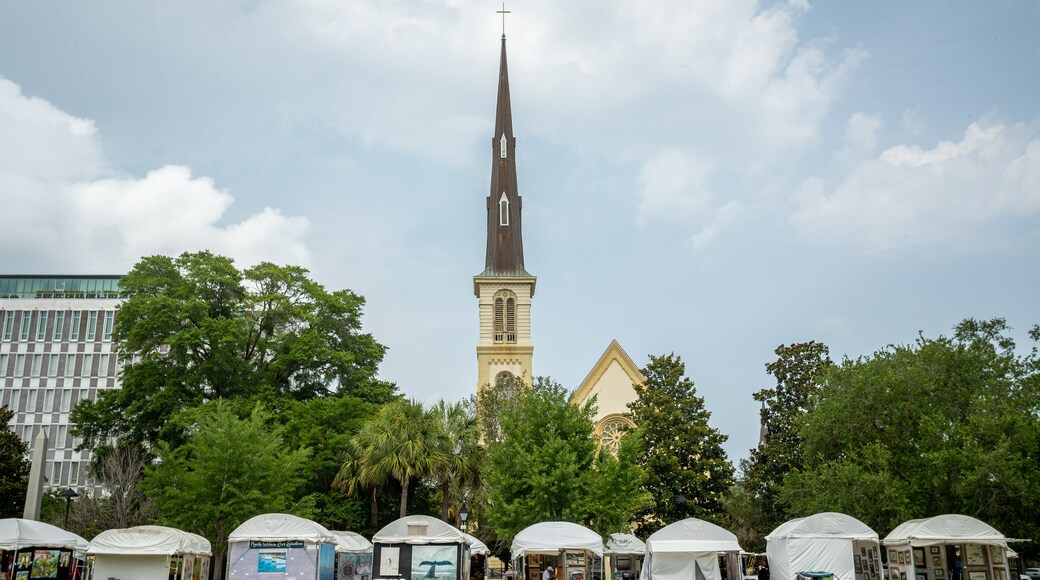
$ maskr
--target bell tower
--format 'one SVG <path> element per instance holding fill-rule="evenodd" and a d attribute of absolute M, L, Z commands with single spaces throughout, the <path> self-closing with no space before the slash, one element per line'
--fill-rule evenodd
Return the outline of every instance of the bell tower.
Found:
<path fill-rule="evenodd" d="M 531 339 L 531 300 L 535 292 L 536 278 L 527 272 L 524 266 L 521 221 L 522 200 L 518 192 L 515 153 L 516 140 L 513 135 L 506 53 L 506 38 L 503 33 L 502 39 L 495 130 L 491 140 L 492 162 L 490 192 L 486 199 L 487 215 L 487 240 L 485 270 L 474 278 L 474 291 L 479 303 L 479 340 L 477 346 L 478 376 L 477 389 L 511 376 L 523 376 L 525 381 L 531 381 L 533 346 Z"/>

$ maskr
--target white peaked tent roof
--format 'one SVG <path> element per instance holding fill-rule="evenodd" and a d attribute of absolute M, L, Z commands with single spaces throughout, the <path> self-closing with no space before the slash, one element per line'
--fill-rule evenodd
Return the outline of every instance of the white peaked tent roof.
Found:
<path fill-rule="evenodd" d="M 617 533 L 613 533 L 609 537 L 606 543 L 606 548 L 604 554 L 644 554 L 646 550 L 646 544 L 635 536 L 631 534 Z"/>
<path fill-rule="evenodd" d="M 158 526 L 139 526 L 131 528 L 106 530 L 92 540 L 87 549 L 88 554 L 156 555 L 171 555 L 179 553 L 187 553 L 211 556 L 210 542 L 201 536 L 173 528 Z"/>
<path fill-rule="evenodd" d="M 587 550 L 602 556 L 604 549 L 601 537 L 595 532 L 578 524 L 567 522 L 541 522 L 527 527 L 516 535 L 511 546 L 512 559 L 527 553 L 557 553 L 562 550 Z"/>
<path fill-rule="evenodd" d="M 948 542 L 986 544 L 1007 547 L 1007 538 L 997 530 L 982 521 L 969 516 L 953 514 L 946 514 L 923 519 L 910 520 L 896 527 L 882 542 L 886 545 L 909 544 L 920 546 L 948 543 Z"/>
<path fill-rule="evenodd" d="M 646 541 L 647 552 L 652 553 L 675 552 L 717 552 L 742 551 L 734 534 L 712 523 L 694 518 L 689 518 L 671 524 L 652 534 Z"/>
<path fill-rule="evenodd" d="M 414 515 L 401 518 L 385 526 L 371 540 L 376 543 L 439 544 L 449 544 L 453 543 L 470 544 L 471 540 L 459 530 L 453 526 L 435 517 L 423 515 Z"/>
<path fill-rule="evenodd" d="M 73 533 L 49 524 L 37 521 L 18 518 L 0 519 L 0 549 L 11 550 L 34 546 L 45 547 L 64 548 L 81 551 L 87 548 L 88 542 L 83 538 Z"/>
<path fill-rule="evenodd" d="M 471 549 L 471 554 L 476 555 L 490 555 L 490 549 L 481 541 L 475 537 L 464 532 L 463 534 L 470 542 Z"/>
<path fill-rule="evenodd" d="M 796 538 L 824 538 L 845 539 L 867 541 L 878 541 L 878 534 L 866 525 L 857 519 L 844 514 L 833 512 L 826 512 L 796 519 L 783 523 L 766 536 L 766 541 L 773 541 Z"/>
<path fill-rule="evenodd" d="M 244 522 L 229 535 L 228 542 L 239 542 L 253 540 L 277 541 L 282 540 L 300 540 L 318 543 L 325 543 L 338 544 L 336 536 L 323 526 L 313 521 L 289 514 L 271 513 L 256 516 Z"/>
<path fill-rule="evenodd" d="M 361 535 L 354 532 L 346 531 L 336 531 L 334 530 L 330 532 L 336 537 L 337 541 L 336 551 L 343 553 L 368 553 L 373 551 L 373 544 Z"/>

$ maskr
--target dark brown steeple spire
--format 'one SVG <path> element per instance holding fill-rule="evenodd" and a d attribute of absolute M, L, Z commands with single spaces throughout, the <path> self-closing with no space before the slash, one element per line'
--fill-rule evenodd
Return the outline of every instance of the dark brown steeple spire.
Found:
<path fill-rule="evenodd" d="M 529 276 L 524 267 L 521 222 L 522 199 L 518 193 L 515 154 L 515 139 L 513 134 L 506 54 L 506 40 L 503 34 L 502 41 L 497 110 L 496 114 L 495 133 L 491 144 L 493 153 L 490 194 L 487 200 L 487 245 L 485 271 L 480 276 Z"/>

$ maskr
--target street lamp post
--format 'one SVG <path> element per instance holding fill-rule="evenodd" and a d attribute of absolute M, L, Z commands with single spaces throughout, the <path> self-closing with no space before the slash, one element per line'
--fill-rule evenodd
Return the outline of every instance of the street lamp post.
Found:
<path fill-rule="evenodd" d="M 72 498 L 78 497 L 78 493 L 71 488 L 66 488 L 60 495 L 66 499 L 66 509 L 64 522 L 64 526 L 67 530 L 68 526 L 68 521 L 71 502 Z"/>
<path fill-rule="evenodd" d="M 678 508 L 682 515 L 682 519 L 686 519 L 686 512 L 685 507 L 687 502 L 687 498 L 681 494 L 677 494 L 673 499 L 673 501 Z"/>
<path fill-rule="evenodd" d="M 461 521 L 463 533 L 468 531 L 467 525 L 468 513 L 465 502 L 463 502 L 460 509 L 459 516 Z"/>

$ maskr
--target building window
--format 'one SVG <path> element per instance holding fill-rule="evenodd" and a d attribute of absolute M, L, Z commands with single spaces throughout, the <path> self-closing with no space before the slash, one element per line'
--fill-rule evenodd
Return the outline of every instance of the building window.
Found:
<path fill-rule="evenodd" d="M 111 341 L 112 337 L 114 318 L 115 311 L 106 311 L 105 314 L 103 337 L 103 341 Z"/>
<path fill-rule="evenodd" d="M 503 192 L 499 202 L 499 226 L 509 226 L 509 202 L 505 192 Z"/>
<path fill-rule="evenodd" d="M 99 358 L 99 364 L 98 377 L 104 377 L 108 376 L 109 364 L 109 354 L 101 354 Z"/>
<path fill-rule="evenodd" d="M 25 376 L 26 366 L 26 354 L 17 354 L 15 361 L 15 367 L 12 374 L 15 377 L 21 377 Z"/>
<path fill-rule="evenodd" d="M 632 426 L 628 423 L 620 419 L 615 418 L 609 420 L 602 425 L 599 431 L 599 435 L 600 445 L 608 449 L 613 455 L 617 455 L 621 439 L 630 429 Z"/>
<path fill-rule="evenodd" d="M 11 411 L 16 413 L 21 411 L 20 406 L 20 399 L 21 389 L 13 389 L 11 397 L 8 406 Z"/>
<path fill-rule="evenodd" d="M 76 354 L 67 354 L 65 364 L 65 377 L 75 377 L 75 364 Z"/>
<path fill-rule="evenodd" d="M 34 354 L 32 360 L 32 364 L 30 376 L 36 377 L 40 376 L 42 365 L 42 354 Z"/>
<path fill-rule="evenodd" d="M 38 319 L 36 338 L 37 341 L 42 341 L 46 339 L 46 331 L 48 316 L 48 311 L 40 311 Z"/>
<path fill-rule="evenodd" d="M 508 385 L 509 382 L 513 379 L 514 375 L 507 371 L 502 371 L 497 374 L 495 378 L 495 382 L 496 386 Z"/>
<path fill-rule="evenodd" d="M 54 329 L 52 335 L 52 341 L 60 341 L 62 337 L 65 317 L 65 311 L 57 311 L 55 316 Z"/>
<path fill-rule="evenodd" d="M 32 441 L 32 425 L 24 425 L 22 431 L 22 437 L 25 442 L 31 447 Z"/>
<path fill-rule="evenodd" d="M 504 159 L 507 158 L 507 139 L 505 134 L 503 132 L 500 142 L 500 158 Z"/>
<path fill-rule="evenodd" d="M 76 486 L 79 482 L 79 463 L 74 461 L 70 463 L 70 472 L 68 484 L 70 486 Z"/>
<path fill-rule="evenodd" d="M 97 311 L 88 311 L 88 317 L 86 339 L 88 341 L 94 341 L 96 338 L 97 316 Z"/>
<path fill-rule="evenodd" d="M 49 377 L 57 377 L 60 355 L 58 354 L 52 354 L 49 356 L 48 367 L 48 373 L 47 373 Z"/>
<path fill-rule="evenodd" d="M 31 319 L 31 311 L 23 311 L 22 316 L 20 335 L 20 341 L 24 342 L 29 340 L 30 325 Z"/>
<path fill-rule="evenodd" d="M 79 337 L 80 325 L 81 319 L 81 315 L 80 311 L 72 311 L 72 314 L 70 328 L 70 337 L 69 337 L 71 341 L 78 341 Z"/>
<path fill-rule="evenodd" d="M 12 339 L 14 324 L 14 311 L 7 311 L 5 314 L 5 320 L 3 330 L 3 341 L 9 341 Z"/>
<path fill-rule="evenodd" d="M 71 389 L 63 389 L 61 396 L 61 412 L 66 413 L 70 411 L 71 405 L 71 396 L 72 392 Z"/>
<path fill-rule="evenodd" d="M 92 370 L 93 355 L 89 354 L 83 354 L 83 364 L 81 374 L 84 377 L 88 377 L 92 376 Z"/>
<path fill-rule="evenodd" d="M 29 389 L 28 392 L 26 409 L 25 410 L 26 413 L 36 413 L 37 394 L 39 392 L 35 389 Z"/>
<path fill-rule="evenodd" d="M 6 377 L 8 373 L 7 372 L 7 368 L 8 364 L 9 356 L 8 354 L 0 354 L 0 377 Z"/>
<path fill-rule="evenodd" d="M 49 413 L 53 412 L 54 408 L 54 400 L 55 396 L 54 389 L 46 389 L 45 391 L 44 402 L 42 411 L 45 413 Z"/>
<path fill-rule="evenodd" d="M 49 483 L 52 485 L 58 485 L 60 482 L 62 464 L 58 461 L 54 461 L 52 467 L 52 474 L 51 479 Z"/>
<path fill-rule="evenodd" d="M 516 343 L 516 300 L 514 295 L 508 291 L 502 291 L 494 298 L 494 341 L 499 342 Z"/>
<path fill-rule="evenodd" d="M 67 433 L 68 429 L 67 425 L 58 425 L 57 436 L 54 445 L 55 448 L 62 449 L 67 446 Z"/>

